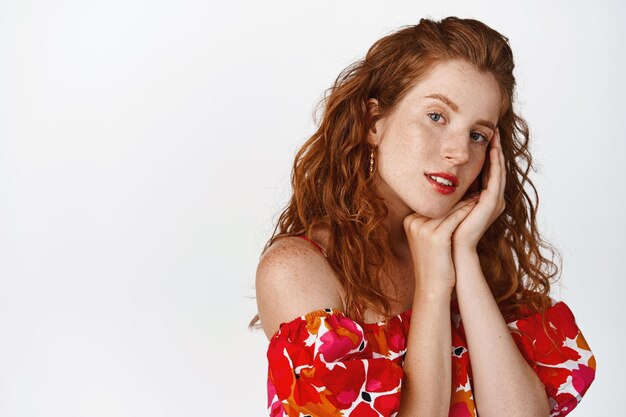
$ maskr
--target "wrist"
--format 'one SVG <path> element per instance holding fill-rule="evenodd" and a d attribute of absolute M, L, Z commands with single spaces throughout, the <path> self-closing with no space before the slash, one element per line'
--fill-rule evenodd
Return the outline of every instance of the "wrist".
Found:
<path fill-rule="evenodd" d="M 478 247 L 478 242 L 466 242 L 468 243 L 462 242 L 464 243 L 458 242 L 452 242 L 452 252 L 476 252 L 476 248 Z"/>
<path fill-rule="evenodd" d="M 461 255 L 465 256 L 470 255 L 477 255 L 477 245 L 475 244 L 454 244 L 452 247 L 452 255 L 455 256 Z"/>
<path fill-rule="evenodd" d="M 442 286 L 438 287 L 423 287 L 416 285 L 415 289 L 414 298 L 419 300 L 428 302 L 433 301 L 438 303 L 441 302 L 450 301 L 453 290 L 454 292 L 454 287 L 446 287 Z"/>

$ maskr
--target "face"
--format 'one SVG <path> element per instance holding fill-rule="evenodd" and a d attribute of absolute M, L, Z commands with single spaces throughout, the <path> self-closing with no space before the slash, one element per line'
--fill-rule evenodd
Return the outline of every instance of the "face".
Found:
<path fill-rule="evenodd" d="M 482 73 L 466 62 L 454 60 L 438 63 L 420 80 L 388 114 L 378 120 L 368 133 L 368 142 L 378 148 L 375 155 L 377 192 L 388 201 L 393 208 L 408 212 L 415 212 L 431 218 L 443 216 L 461 199 L 480 174 L 489 148 L 489 142 L 494 135 L 499 113 L 501 97 L 499 86 L 494 76 L 489 73 Z M 436 174 L 442 175 L 453 182 L 453 186 L 443 185 L 429 177 Z M 377 100 L 370 99 L 371 110 L 376 111 Z"/>

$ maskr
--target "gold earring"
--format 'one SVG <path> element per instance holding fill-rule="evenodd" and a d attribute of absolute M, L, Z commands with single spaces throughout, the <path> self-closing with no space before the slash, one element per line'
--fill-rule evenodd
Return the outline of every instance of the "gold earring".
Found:
<path fill-rule="evenodd" d="M 370 155 L 370 177 L 371 177 L 373 173 L 374 161 L 374 149 L 372 148 Z"/>

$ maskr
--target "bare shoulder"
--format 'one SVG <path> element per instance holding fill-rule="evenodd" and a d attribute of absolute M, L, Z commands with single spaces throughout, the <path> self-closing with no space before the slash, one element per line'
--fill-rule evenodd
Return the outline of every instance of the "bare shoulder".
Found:
<path fill-rule="evenodd" d="M 256 272 L 256 291 L 258 311 L 261 323 L 268 339 L 277 331 L 281 323 L 290 321 L 306 313 L 325 308 L 331 308 L 342 309 L 341 289 L 335 273 L 326 259 L 311 243 L 296 237 L 285 237 L 277 240 L 267 249 L 260 259 Z"/>

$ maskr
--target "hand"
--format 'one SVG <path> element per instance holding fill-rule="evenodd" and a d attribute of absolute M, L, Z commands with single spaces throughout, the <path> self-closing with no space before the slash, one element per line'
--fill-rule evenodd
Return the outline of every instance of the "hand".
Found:
<path fill-rule="evenodd" d="M 489 144 L 488 159 L 483 171 L 482 183 L 488 185 L 479 193 L 479 201 L 467 216 L 463 220 L 456 229 L 453 234 L 452 240 L 454 248 L 467 248 L 475 250 L 479 241 L 487 229 L 493 222 L 504 210 L 505 206 L 504 193 L 506 181 L 506 169 L 500 139 L 499 129 L 496 127 L 496 132 Z"/>
<path fill-rule="evenodd" d="M 407 216 L 402 222 L 406 233 L 414 267 L 416 283 L 416 291 L 439 294 L 444 293 L 450 294 L 455 287 L 456 279 L 452 256 L 452 234 L 459 224 L 471 211 L 478 199 L 478 194 L 472 198 L 461 200 L 444 215 L 438 218 L 430 218 L 414 213 Z"/>

